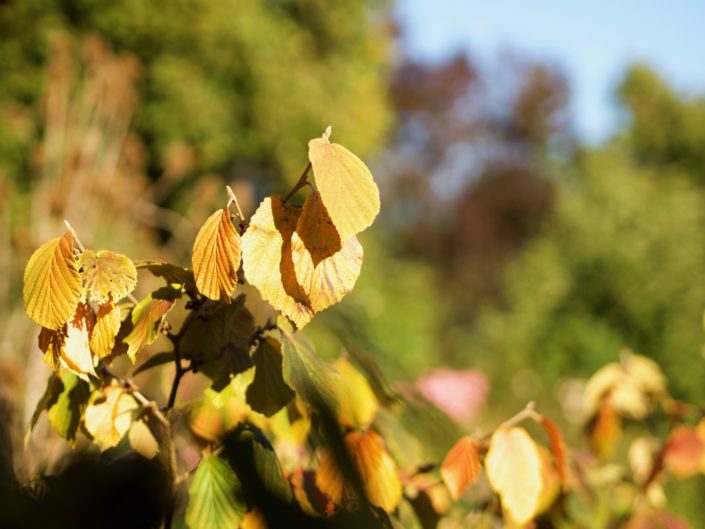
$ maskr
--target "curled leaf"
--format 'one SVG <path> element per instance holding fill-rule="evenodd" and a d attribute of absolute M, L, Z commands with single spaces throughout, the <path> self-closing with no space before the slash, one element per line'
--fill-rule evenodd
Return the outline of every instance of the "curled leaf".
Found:
<path fill-rule="evenodd" d="M 469 485 L 473 483 L 479 476 L 482 468 L 476 444 L 470 437 L 465 436 L 458 441 L 450 450 L 447 454 L 441 466 L 441 474 L 443 481 L 448 488 L 453 499 L 457 500 Z"/>
<path fill-rule="evenodd" d="M 352 236 L 362 231 L 371 225 L 380 210 L 379 191 L 368 168 L 357 156 L 341 145 L 330 142 L 327 137 L 313 139 L 309 143 L 309 157 L 313 170 L 317 187 L 327 210 L 340 236 L 341 241 L 346 241 Z"/>
<path fill-rule="evenodd" d="M 23 297 L 26 312 L 33 321 L 50 330 L 57 330 L 70 320 L 75 311 L 81 296 L 81 280 L 73 253 L 73 234 L 67 231 L 63 237 L 53 239 L 45 243 L 37 249 L 31 257 L 25 269 L 24 276 Z"/>
<path fill-rule="evenodd" d="M 100 250 L 96 252 L 87 249 L 82 253 L 79 263 L 84 283 L 87 290 L 89 299 L 96 304 L 103 305 L 110 302 L 117 303 L 129 294 L 135 287 L 137 283 L 137 272 L 134 264 L 127 256 L 108 250 Z"/>
<path fill-rule="evenodd" d="M 485 461 L 485 466 L 491 487 L 500 497 L 503 507 L 512 519 L 519 524 L 524 524 L 530 521 L 536 514 L 539 508 L 544 485 L 543 478 L 542 460 L 537 446 L 525 430 L 518 427 L 500 427 L 493 434 Z"/>
<path fill-rule="evenodd" d="M 192 261 L 196 284 L 199 291 L 205 296 L 213 300 L 229 301 L 233 294 L 237 285 L 237 272 L 240 264 L 241 252 L 241 239 L 230 219 L 230 211 L 225 208 L 212 214 L 205 222 L 197 234 L 193 247 L 192 256 Z"/>
<path fill-rule="evenodd" d="M 158 328 L 165 314 L 170 310 L 174 303 L 173 299 L 165 299 L 155 298 L 153 293 L 148 296 L 139 303 L 133 308 L 131 317 L 133 328 L 131 332 L 124 338 L 124 342 L 128 345 L 127 353 L 134 364 L 137 354 L 143 347 L 154 342 L 158 336 Z"/>
<path fill-rule="evenodd" d="M 295 230 L 301 208 L 285 203 L 281 196 L 275 195 L 264 199 L 250 220 L 249 226 L 242 239 L 244 273 L 248 282 L 257 288 L 264 299 L 290 319 L 300 328 L 310 321 L 313 315 L 309 300 L 296 278 L 291 251 L 291 238 Z"/>

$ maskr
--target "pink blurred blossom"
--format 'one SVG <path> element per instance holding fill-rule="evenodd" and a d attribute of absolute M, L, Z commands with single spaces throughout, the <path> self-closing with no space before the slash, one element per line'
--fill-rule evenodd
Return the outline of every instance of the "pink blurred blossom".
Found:
<path fill-rule="evenodd" d="M 489 391 L 490 385 L 487 375 L 477 370 L 454 370 L 446 368 L 439 368 L 421 377 L 416 383 L 417 388 L 423 396 L 452 418 L 461 423 L 466 423 L 475 418 L 485 401 Z"/>

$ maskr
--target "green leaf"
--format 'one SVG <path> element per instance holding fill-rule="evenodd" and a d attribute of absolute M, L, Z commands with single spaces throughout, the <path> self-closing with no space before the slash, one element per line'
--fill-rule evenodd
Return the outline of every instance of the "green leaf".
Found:
<path fill-rule="evenodd" d="M 254 470 L 265 489 L 283 502 L 291 502 L 293 497 L 290 483 L 284 476 L 276 454 L 262 432 L 253 427 L 247 427 L 239 431 L 237 435 L 237 450 L 245 449 L 244 454 L 251 453 Z M 245 448 L 251 446 L 251 451 Z"/>
<path fill-rule="evenodd" d="M 48 410 L 48 418 L 51 425 L 57 432 L 61 436 L 70 441 L 75 441 L 77 430 L 87 405 L 90 395 L 89 385 L 74 374 L 65 370 L 60 375 L 62 390 L 56 401 Z"/>
<path fill-rule="evenodd" d="M 215 455 L 208 455 L 202 459 L 195 473 L 193 481 L 189 490 L 190 498 L 185 517 L 186 523 L 190 529 L 230 529 L 238 527 L 246 511 L 246 506 L 238 496 L 240 489 L 240 484 L 235 474 L 227 463 Z"/>
<path fill-rule="evenodd" d="M 286 329 L 286 323 L 280 318 L 278 324 L 282 335 L 283 375 L 284 381 L 307 403 L 314 406 L 322 404 L 328 407 L 334 412 L 337 408 L 335 385 L 339 375 L 333 368 L 317 356 L 310 343 L 304 340 L 300 334 L 295 336 Z"/>
<path fill-rule="evenodd" d="M 64 388 L 62 381 L 58 374 L 53 373 L 47 382 L 47 386 L 43 395 L 37 404 L 30 421 L 24 440 L 25 445 L 27 445 L 32 432 L 42 412 L 49 409 L 55 404 Z"/>
<path fill-rule="evenodd" d="M 131 319 L 133 327 L 129 335 L 124 338 L 124 341 L 128 346 L 127 354 L 134 363 L 138 352 L 145 346 L 154 342 L 158 336 L 158 328 L 164 315 L 170 310 L 174 303 L 174 299 L 180 295 L 180 291 L 172 287 L 165 287 L 150 294 L 137 304 L 132 310 Z"/>
<path fill-rule="evenodd" d="M 253 410 L 265 414 L 269 418 L 291 401 L 295 395 L 294 391 L 284 382 L 282 371 L 282 356 L 280 351 L 281 345 L 272 339 L 264 339 L 253 356 L 255 367 L 255 374 L 253 382 L 247 389 L 247 401 Z"/>
<path fill-rule="evenodd" d="M 229 384 L 230 376 L 243 372 L 252 367 L 252 361 L 249 355 L 250 344 L 255 332 L 254 318 L 244 304 L 245 297 L 240 295 L 230 304 L 216 304 L 213 310 L 190 324 L 181 341 L 182 354 L 199 365 L 199 370 L 212 379 L 214 389 L 219 390 Z"/>

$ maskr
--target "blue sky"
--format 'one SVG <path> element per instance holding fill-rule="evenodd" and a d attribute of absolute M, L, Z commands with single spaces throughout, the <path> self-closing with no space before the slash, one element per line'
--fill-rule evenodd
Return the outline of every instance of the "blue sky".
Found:
<path fill-rule="evenodd" d="M 482 2 L 470 0 L 398 0 L 396 11 L 404 29 L 404 46 L 414 57 L 435 59 L 464 48 L 482 63 L 490 64 L 504 50 L 519 52 L 535 58 L 550 60 L 560 65 L 569 78 L 573 92 L 572 112 L 577 131 L 585 141 L 595 142 L 607 137 L 615 126 L 617 117 L 612 101 L 612 91 L 626 65 L 635 61 L 648 62 L 663 74 L 675 87 L 687 93 L 705 92 L 705 0 L 486 0 Z"/>

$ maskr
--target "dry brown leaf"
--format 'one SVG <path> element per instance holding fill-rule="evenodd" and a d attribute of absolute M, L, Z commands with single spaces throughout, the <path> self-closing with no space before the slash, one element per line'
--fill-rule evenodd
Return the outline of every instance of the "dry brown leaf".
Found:
<path fill-rule="evenodd" d="M 325 137 L 313 139 L 309 143 L 309 156 L 318 190 L 342 241 L 346 240 L 370 226 L 379 212 L 380 206 L 379 191 L 368 168 L 357 156 L 341 145 L 332 143 Z"/>
<path fill-rule="evenodd" d="M 240 264 L 241 252 L 241 239 L 231 222 L 229 208 L 225 208 L 212 214 L 205 222 L 197 234 L 193 247 L 192 256 L 192 261 L 196 284 L 199 291 L 205 296 L 213 300 L 230 301 L 237 285 L 237 272 Z"/>
<path fill-rule="evenodd" d="M 519 524 L 524 524 L 530 521 L 536 514 L 540 505 L 542 493 L 544 488 L 542 462 L 538 447 L 525 430 L 518 427 L 501 427 L 496 430 L 491 439 L 488 453 L 485 460 L 485 467 L 491 487 L 499 495 L 504 509 L 513 520 Z"/>
<path fill-rule="evenodd" d="M 127 256 L 108 250 L 100 250 L 96 252 L 85 250 L 80 257 L 79 263 L 85 287 L 88 293 L 88 298 L 96 304 L 103 305 L 111 302 L 117 303 L 129 294 L 135 287 L 137 283 L 137 272 L 134 264 Z"/>
<path fill-rule="evenodd" d="M 482 468 L 476 444 L 470 437 L 466 436 L 458 441 L 448 452 L 441 466 L 441 474 L 443 481 L 448 488 L 453 499 L 457 500 L 469 485 L 476 481 L 480 474 Z"/>
<path fill-rule="evenodd" d="M 281 196 L 275 195 L 264 199 L 250 220 L 249 226 L 242 238 L 243 268 L 248 282 L 257 288 L 264 299 L 290 319 L 300 328 L 310 321 L 314 312 L 307 296 L 297 280 L 292 259 L 291 240 L 297 224 L 301 209 L 286 203 Z"/>
<path fill-rule="evenodd" d="M 45 243 L 34 252 L 25 268 L 24 277 L 23 296 L 25 309 L 30 318 L 41 326 L 51 330 L 58 330 L 72 318 L 81 297 L 81 280 L 73 253 L 73 234 L 68 230 L 63 237 L 53 239 Z"/>

